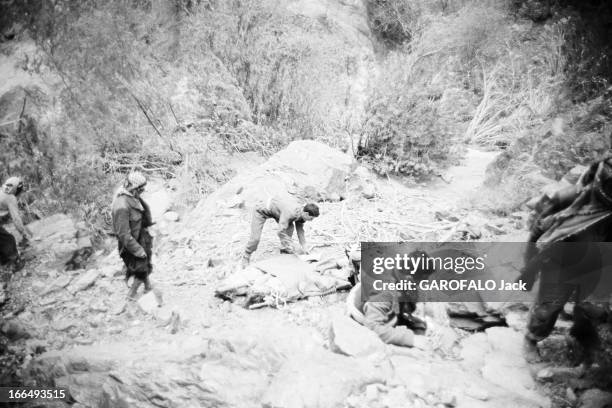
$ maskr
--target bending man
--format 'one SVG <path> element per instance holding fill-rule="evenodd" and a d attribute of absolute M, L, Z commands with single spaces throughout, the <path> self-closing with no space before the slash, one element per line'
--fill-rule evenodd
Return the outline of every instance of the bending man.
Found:
<path fill-rule="evenodd" d="M 258 204 L 254 210 L 251 227 L 251 234 L 242 259 L 242 268 L 246 267 L 250 260 L 251 255 L 258 247 L 265 222 L 272 217 L 278 224 L 278 235 L 281 242 L 281 253 L 294 253 L 292 241 L 292 237 L 294 229 L 296 230 L 299 242 L 303 251 L 308 252 L 303 228 L 304 222 L 309 221 L 319 216 L 319 209 L 316 204 L 310 203 L 303 206 L 293 197 L 287 194 L 282 196 L 272 196 L 264 203 Z"/>

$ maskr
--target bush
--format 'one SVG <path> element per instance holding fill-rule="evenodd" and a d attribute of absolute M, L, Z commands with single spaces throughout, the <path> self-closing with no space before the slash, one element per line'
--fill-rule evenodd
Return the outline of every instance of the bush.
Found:
<path fill-rule="evenodd" d="M 390 57 L 380 79 L 376 84 L 366 111 L 366 115 L 359 144 L 359 155 L 371 163 L 374 169 L 382 174 L 393 173 L 420 177 L 438 173 L 440 168 L 448 164 L 454 151 L 453 146 L 457 141 L 457 132 L 452 127 L 448 112 L 441 110 L 445 105 L 444 91 L 433 80 L 424 81 L 406 69 L 415 61 L 412 56 L 398 53 Z"/>
<path fill-rule="evenodd" d="M 285 11 L 285 5 L 275 0 L 249 0 L 245 1 L 216 2 L 214 7 L 207 9 L 203 7 L 189 22 L 189 34 L 185 38 L 185 52 L 189 53 L 198 48 L 204 54 L 213 56 L 237 83 L 251 111 L 250 119 L 257 125 L 274 128 L 287 134 L 287 142 L 296 139 L 317 139 L 339 131 L 340 113 L 339 108 L 344 104 L 346 89 L 342 77 L 347 75 L 347 61 L 352 57 L 349 44 L 339 36 L 329 35 L 333 27 L 328 27 L 323 20 L 312 21 Z"/>
<path fill-rule="evenodd" d="M 417 13 L 408 1 L 404 0 L 368 0 L 366 3 L 370 27 L 373 33 L 383 42 L 388 46 L 395 47 L 410 41 L 413 33 L 413 25 L 418 18 Z"/>

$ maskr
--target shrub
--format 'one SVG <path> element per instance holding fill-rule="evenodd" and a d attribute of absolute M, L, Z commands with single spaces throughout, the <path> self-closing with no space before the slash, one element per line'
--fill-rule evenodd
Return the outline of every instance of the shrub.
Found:
<path fill-rule="evenodd" d="M 388 46 L 393 47 L 401 45 L 410 40 L 413 33 L 413 25 L 417 19 L 417 12 L 407 0 L 368 0 L 366 3 L 370 28 L 375 35 Z"/>
<path fill-rule="evenodd" d="M 359 154 L 372 164 L 375 170 L 383 174 L 392 173 L 421 177 L 436 173 L 449 162 L 457 136 L 456 130 L 451 128 L 451 120 L 447 113 L 441 109 L 444 105 L 443 91 L 434 80 L 424 81 L 408 70 L 414 62 L 413 56 L 398 53 L 390 57 L 380 79 L 376 84 L 366 111 L 359 147 Z"/>

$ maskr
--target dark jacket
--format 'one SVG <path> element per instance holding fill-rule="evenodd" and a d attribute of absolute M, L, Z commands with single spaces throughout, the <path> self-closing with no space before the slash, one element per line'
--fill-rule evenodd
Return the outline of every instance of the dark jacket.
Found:
<path fill-rule="evenodd" d="M 143 258 L 146 256 L 146 251 L 139 242 L 142 231 L 153 224 L 150 210 L 147 204 L 141 199 L 137 198 L 132 195 L 125 189 L 121 189 L 116 195 L 112 205 L 112 212 L 113 228 L 119 242 L 119 250 L 121 254 L 125 249 L 136 257 Z"/>

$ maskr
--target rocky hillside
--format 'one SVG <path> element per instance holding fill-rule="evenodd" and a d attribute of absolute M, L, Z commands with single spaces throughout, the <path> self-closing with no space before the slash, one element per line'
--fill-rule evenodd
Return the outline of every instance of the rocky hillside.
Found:
<path fill-rule="evenodd" d="M 21 173 L 30 187 L 19 203 L 36 238 L 23 251 L 28 263 L 19 274 L 3 273 L 0 316 L 1 384 L 66 387 L 72 398 L 54 407 L 363 407 L 604 407 L 612 400 L 610 377 L 612 341 L 609 324 L 599 327 L 605 344 L 592 368 L 573 367 L 572 346 L 566 342 L 572 311 L 568 306 L 550 338 L 540 344 L 543 364 L 528 364 L 521 349 L 528 307 L 524 304 L 420 304 L 416 313 L 428 321 L 424 347 L 407 349 L 387 345 L 345 316 L 346 291 L 285 303 L 278 290 L 269 309 L 245 310 L 240 298 L 221 299 L 214 291 L 234 273 L 249 233 L 252 206 L 280 189 L 319 204 L 322 215 L 307 225 L 307 236 L 317 255 L 342 269 L 347 263 L 344 247 L 362 241 L 525 241 L 528 215 L 523 203 L 543 187 L 573 181 L 586 163 L 610 152 L 609 58 L 605 2 L 525 1 L 286 0 L 106 1 L 56 2 L 1 2 L 0 9 L 0 87 L 0 178 Z M 126 305 L 127 290 L 114 240 L 109 234 L 109 206 L 114 188 L 129 169 L 140 169 L 150 177 L 146 198 L 154 210 L 154 282 L 162 297 L 150 294 Z M 277 253 L 277 236 L 269 223 L 253 261 L 262 261 Z"/>
<path fill-rule="evenodd" d="M 318 194 L 332 200 L 321 203 L 322 215 L 307 228 L 308 239 L 326 256 L 343 258 L 343 243 L 358 240 L 433 240 L 473 238 L 510 240 L 524 233 L 520 223 L 493 220 L 469 206 L 484 177 L 484 170 L 493 155 L 471 150 L 464 165 L 450 169 L 451 181 L 409 188 L 393 180 L 380 180 L 362 167 L 353 167 L 351 157 L 316 142 L 295 142 L 264 164 L 244 172 L 188 213 L 171 213 L 176 197 L 162 189 L 147 193 L 157 219 L 153 279 L 163 298 L 161 306 L 153 293 L 140 298 L 139 302 L 123 306 L 126 288 L 117 251 L 94 253 L 84 269 L 66 270 L 62 264 L 45 262 L 38 246 L 30 250 L 33 257 L 25 272 L 13 277 L 8 286 L 9 299 L 3 310 L 2 334 L 12 342 L 3 361 L 11 367 L 14 382 L 69 388 L 73 407 L 129 406 L 134 407 L 167 406 L 339 407 L 456 406 L 587 407 L 610 396 L 601 390 L 609 386 L 600 373 L 604 366 L 587 373 L 570 367 L 565 355 L 567 324 L 563 320 L 553 336 L 541 346 L 546 364 L 532 366 L 524 361 L 521 346 L 527 308 L 523 305 L 483 304 L 468 311 L 422 304 L 417 312 L 430 323 L 423 349 L 406 349 L 382 344 L 378 338 L 346 317 L 343 292 L 257 310 L 242 309 L 239 297 L 234 303 L 213 296 L 218 284 L 233 273 L 247 237 L 250 205 L 279 177 L 299 194 Z M 274 229 L 268 224 L 256 261 L 276 253 Z M 465 331 L 450 323 L 447 312 L 463 321 L 472 319 L 481 332 Z M 318 174 L 316 179 L 303 178 L 304 166 L 298 159 L 306 147 L 311 158 L 308 174 Z M 483 322 L 493 317 L 504 326 L 487 328 Z"/>

